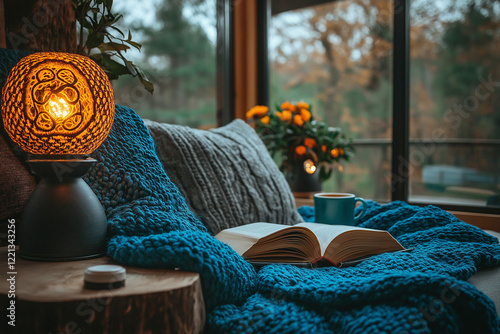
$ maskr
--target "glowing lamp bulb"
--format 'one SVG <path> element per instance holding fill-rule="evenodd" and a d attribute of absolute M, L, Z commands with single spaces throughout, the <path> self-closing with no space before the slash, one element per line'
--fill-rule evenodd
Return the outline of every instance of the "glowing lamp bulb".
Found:
<path fill-rule="evenodd" d="M 20 60 L 7 77 L 2 92 L 2 117 L 5 129 L 14 142 L 24 151 L 37 155 L 86 155 L 91 153 L 106 139 L 114 120 L 114 96 L 113 89 L 105 72 L 90 58 L 74 54 L 50 52 L 42 52 L 29 55 Z"/>
<path fill-rule="evenodd" d="M 49 105 L 49 113 L 54 117 L 58 119 L 62 119 L 66 117 L 70 112 L 70 107 L 66 101 L 62 98 L 55 96 L 57 95 L 52 95 L 48 103 Z"/>
<path fill-rule="evenodd" d="M 311 159 L 308 159 L 304 161 L 303 165 L 305 172 L 309 174 L 313 174 L 317 169 L 316 165 L 314 163 Z"/>

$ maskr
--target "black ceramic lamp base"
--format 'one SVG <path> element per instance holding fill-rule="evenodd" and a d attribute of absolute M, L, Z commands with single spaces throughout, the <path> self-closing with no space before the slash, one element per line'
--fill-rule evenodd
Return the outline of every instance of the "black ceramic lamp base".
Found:
<path fill-rule="evenodd" d="M 91 159 L 84 159 L 80 160 L 32 160 L 28 162 L 34 174 L 42 178 L 25 205 L 17 232 L 19 244 L 19 254 L 21 258 L 40 261 L 57 261 L 80 260 L 105 255 L 106 246 L 107 219 L 101 203 L 82 177 L 97 160 Z"/>

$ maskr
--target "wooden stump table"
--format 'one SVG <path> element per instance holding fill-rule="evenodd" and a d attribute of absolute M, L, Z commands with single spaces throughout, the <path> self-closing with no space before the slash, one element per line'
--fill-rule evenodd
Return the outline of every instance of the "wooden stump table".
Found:
<path fill-rule="evenodd" d="M 88 266 L 113 263 L 107 256 L 89 260 L 65 262 L 33 262 L 16 258 L 14 267 L 8 268 L 7 248 L 3 246 L 0 250 L 0 266 L 4 277 L 0 283 L 0 308 L 7 311 L 7 317 L 1 317 L 0 333 L 41 333 L 46 334 L 107 333 L 111 334 L 124 333 L 197 333 L 202 332 L 205 320 L 205 311 L 199 275 L 194 273 L 166 270 L 144 269 L 126 267 L 127 275 L 125 286 L 114 290 L 85 290 L 83 284 L 84 271 Z M 13 319 L 15 326 L 9 324 Z"/>

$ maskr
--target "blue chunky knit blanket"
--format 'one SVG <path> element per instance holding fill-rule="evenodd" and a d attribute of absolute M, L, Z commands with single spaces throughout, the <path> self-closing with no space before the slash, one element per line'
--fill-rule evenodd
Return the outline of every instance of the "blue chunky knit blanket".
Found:
<path fill-rule="evenodd" d="M 480 268 L 500 265 L 500 247 L 497 239 L 435 207 L 418 208 L 398 201 L 383 206 L 369 201 L 367 213 L 359 226 L 388 230 L 403 246 L 416 248 L 412 252 L 383 254 L 369 259 L 354 267 L 340 269 L 336 268 L 307 269 L 284 265 L 267 265 L 258 272 L 231 249 L 208 234 L 199 220 L 189 209 L 177 188 L 167 176 L 155 152 L 155 145 L 141 119 L 131 109 L 117 106 L 114 125 L 108 138 L 93 156 L 100 162 L 92 168 L 85 178 L 105 208 L 109 229 L 108 256 L 125 265 L 152 268 L 178 268 L 200 274 L 207 311 L 206 332 L 223 333 L 457 333 L 500 333 L 500 322 L 492 301 L 481 292 L 465 281 Z M 21 54 L 0 48 L 0 87 L 9 69 L 21 58 Z M 307 221 L 314 217 L 313 208 L 303 207 L 300 212 Z"/>
<path fill-rule="evenodd" d="M 173 268 L 200 273 L 205 301 L 208 313 L 206 331 L 211 332 L 236 333 L 345 333 L 448 333 L 465 332 L 488 333 L 500 332 L 500 323 L 493 302 L 481 292 L 465 281 L 480 268 L 500 265 L 500 247 L 497 239 L 472 226 L 462 222 L 447 212 L 432 206 L 421 208 L 398 202 L 382 205 L 369 201 L 367 213 L 359 226 L 388 230 L 403 246 L 416 248 L 412 252 L 383 254 L 369 259 L 354 267 L 340 269 L 336 268 L 307 269 L 284 265 L 267 265 L 258 272 L 227 246 L 210 236 L 194 214 L 188 208 L 184 199 L 165 173 L 155 153 L 155 146 L 140 118 L 130 109 L 117 106 L 114 126 L 108 138 L 94 155 L 100 162 L 86 175 L 86 180 L 97 194 L 106 211 L 109 222 L 109 239 L 108 255 L 125 265 L 153 268 Z M 314 217 L 313 207 L 302 207 L 300 213 L 308 220 Z"/>

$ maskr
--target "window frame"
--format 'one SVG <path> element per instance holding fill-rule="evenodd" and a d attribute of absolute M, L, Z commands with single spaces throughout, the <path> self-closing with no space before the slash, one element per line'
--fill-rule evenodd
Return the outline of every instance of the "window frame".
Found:
<path fill-rule="evenodd" d="M 216 27 L 217 31 L 216 46 L 216 111 L 217 125 L 222 126 L 231 122 L 234 118 L 233 108 L 234 104 L 234 48 L 234 14 L 233 7 L 234 5 L 232 0 L 216 0 Z"/>
<path fill-rule="evenodd" d="M 410 135 L 409 121 L 410 117 L 409 109 L 409 65 L 410 15 L 409 11 L 410 5 L 410 0 L 394 0 L 393 18 L 394 22 L 393 41 L 393 80 L 392 139 L 390 143 L 392 150 L 391 175 L 391 201 L 401 200 L 416 205 L 425 205 L 429 204 L 416 201 L 409 201 L 409 191 L 410 173 L 409 169 Z M 291 0 L 285 1 L 257 0 L 257 14 L 259 19 L 257 23 L 257 36 L 259 41 L 256 49 L 258 66 L 257 80 L 259 84 L 257 90 L 258 104 L 269 105 L 269 74 L 268 41 L 267 34 L 271 16 L 282 12 L 335 1 L 330 0 Z M 486 207 L 448 204 L 435 204 L 440 208 L 448 210 L 500 215 L 500 207 Z M 353 145 L 364 145 L 355 141 Z"/>

